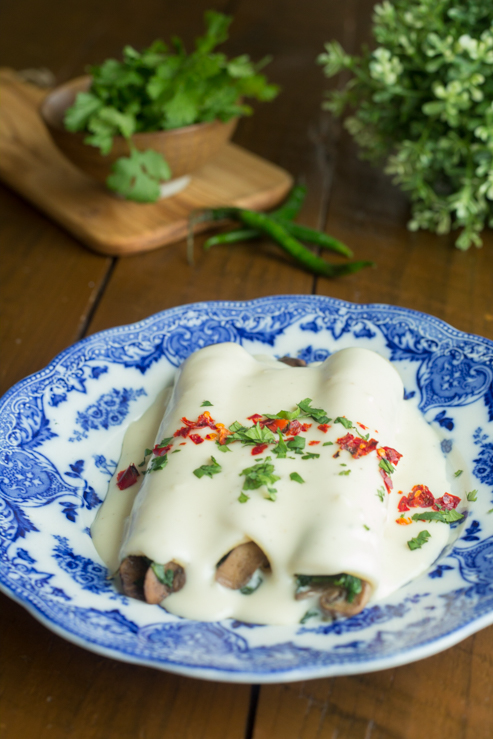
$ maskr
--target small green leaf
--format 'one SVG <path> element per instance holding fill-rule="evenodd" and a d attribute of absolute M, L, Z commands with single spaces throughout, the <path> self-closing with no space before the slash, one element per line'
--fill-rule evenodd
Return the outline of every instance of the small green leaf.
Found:
<path fill-rule="evenodd" d="M 418 521 L 435 521 L 449 524 L 461 520 L 465 517 L 454 509 L 449 510 L 431 511 L 424 511 L 420 513 L 417 513 L 412 516 L 412 520 Z"/>
<path fill-rule="evenodd" d="M 459 477 L 463 472 L 464 471 L 460 469 L 458 470 L 454 473 L 454 477 Z"/>
<path fill-rule="evenodd" d="M 286 458 L 288 449 L 287 445 L 283 438 L 280 430 L 278 430 L 278 436 L 279 440 L 276 446 L 272 450 L 273 453 L 277 455 L 278 459 L 282 458 Z"/>
<path fill-rule="evenodd" d="M 241 492 L 239 498 L 238 496 L 238 501 L 241 503 L 245 503 L 249 500 L 249 496 L 244 493 L 245 492 Z"/>
<path fill-rule="evenodd" d="M 301 459 L 303 460 L 316 459 L 320 457 L 320 455 L 321 454 L 317 453 L 308 452 L 302 456 Z"/>
<path fill-rule="evenodd" d="M 325 447 L 327 446 L 334 445 L 334 443 L 330 441 L 326 442 L 321 445 Z"/>
<path fill-rule="evenodd" d="M 334 419 L 334 423 L 338 423 L 343 425 L 345 429 L 349 429 L 353 427 L 353 423 L 344 417 L 342 417 L 338 416 L 338 417 Z"/>
<path fill-rule="evenodd" d="M 202 465 L 192 472 L 198 478 L 202 478 L 203 476 L 207 476 L 212 479 L 213 475 L 220 473 L 222 469 L 221 465 L 217 462 L 213 456 L 211 456 L 212 464 L 208 465 Z"/>
<path fill-rule="evenodd" d="M 351 472 L 351 470 L 349 468 L 348 470 L 344 470 L 338 473 L 340 477 L 341 476 L 346 476 L 350 474 Z"/>
<path fill-rule="evenodd" d="M 175 574 L 174 570 L 170 569 L 165 570 L 164 565 L 152 562 L 151 567 L 154 573 L 160 582 L 171 590 L 173 587 L 174 578 Z"/>
<path fill-rule="evenodd" d="M 383 486 L 378 489 L 376 494 L 379 498 L 381 502 L 384 502 L 385 496 L 385 491 L 383 487 Z"/>
<path fill-rule="evenodd" d="M 223 453 L 230 452 L 232 452 L 232 449 L 230 449 L 228 444 L 220 444 L 219 441 L 217 441 L 215 442 L 218 449 L 220 451 Z"/>
<path fill-rule="evenodd" d="M 109 188 L 128 199 L 140 202 L 154 202 L 159 198 L 160 190 L 159 185 L 160 181 L 170 179 L 171 172 L 167 164 L 159 153 L 152 150 L 140 151 L 133 149 L 129 157 L 122 157 L 115 162 L 112 167 L 112 173 L 107 179 L 106 183 Z"/>
<path fill-rule="evenodd" d="M 300 624 L 304 624 L 305 623 L 310 619 L 319 615 L 320 615 L 319 611 L 317 610 L 308 610 L 300 620 Z"/>
<path fill-rule="evenodd" d="M 302 410 L 303 415 L 313 418 L 314 421 L 319 424 L 326 424 L 331 420 L 323 409 L 319 409 L 311 407 L 312 398 L 306 398 L 298 403 L 298 407 Z"/>
<path fill-rule="evenodd" d="M 413 538 L 407 542 L 408 546 L 410 550 L 415 550 L 421 548 L 423 544 L 427 542 L 431 536 L 427 530 L 422 530 L 417 537 Z"/>
<path fill-rule="evenodd" d="M 306 441 L 304 437 L 297 436 L 287 442 L 288 449 L 297 453 L 301 454 L 304 450 Z"/>
<path fill-rule="evenodd" d="M 473 502 L 477 501 L 477 495 L 478 491 L 475 489 L 467 493 L 467 500 L 471 502 Z"/>
<path fill-rule="evenodd" d="M 304 479 L 296 472 L 292 472 L 291 474 L 290 472 L 290 479 L 293 481 L 300 483 L 305 483 Z"/>
<path fill-rule="evenodd" d="M 200 408 L 201 407 L 213 407 L 213 405 L 210 401 L 206 400 L 204 400 L 201 404 Z"/>

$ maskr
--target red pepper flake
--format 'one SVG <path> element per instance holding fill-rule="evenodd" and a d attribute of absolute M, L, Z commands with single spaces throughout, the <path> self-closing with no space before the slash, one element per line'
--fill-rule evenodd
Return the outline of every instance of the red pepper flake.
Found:
<path fill-rule="evenodd" d="M 204 440 L 200 435 L 196 434 L 190 434 L 189 437 L 193 442 L 194 444 L 198 445 L 204 442 Z"/>
<path fill-rule="evenodd" d="M 337 441 L 341 448 L 347 450 L 356 459 L 365 456 L 376 449 L 378 442 L 374 439 L 367 440 L 355 437 L 349 433 L 342 437 L 340 437 Z"/>
<path fill-rule="evenodd" d="M 311 446 L 317 445 L 320 444 L 320 441 L 316 440 L 311 440 L 313 441 L 309 441 L 308 445 Z"/>
<path fill-rule="evenodd" d="M 321 424 L 316 427 L 324 433 L 327 433 L 328 429 L 332 427 L 331 426 L 330 424 Z"/>
<path fill-rule="evenodd" d="M 412 519 L 409 517 L 404 517 L 396 519 L 396 523 L 400 525 L 408 525 L 412 523 Z"/>
<path fill-rule="evenodd" d="M 379 472 L 383 479 L 387 491 L 390 495 L 392 488 L 393 490 L 393 483 L 389 475 L 381 468 L 379 468 Z"/>
<path fill-rule="evenodd" d="M 307 423 L 303 423 L 301 426 L 301 430 L 305 433 L 311 428 L 312 424 Z"/>
<path fill-rule="evenodd" d="M 273 419 L 266 421 L 263 425 L 274 433 L 278 430 L 284 431 L 287 427 L 290 422 L 286 419 Z"/>
<path fill-rule="evenodd" d="M 359 422 L 356 422 L 357 425 L 364 430 L 366 430 L 370 427 L 365 426 L 365 425 Z"/>
<path fill-rule="evenodd" d="M 182 446 L 186 445 L 186 442 L 183 442 L 178 445 Z"/>
<path fill-rule="evenodd" d="M 264 417 L 260 414 L 254 414 L 251 416 L 246 418 L 251 421 L 252 421 L 252 423 L 256 424 Z"/>
<path fill-rule="evenodd" d="M 122 471 L 118 472 L 117 477 L 117 485 L 120 490 L 126 489 L 134 485 L 137 481 L 137 478 L 141 475 L 133 463 L 127 469 Z"/>
<path fill-rule="evenodd" d="M 388 462 L 396 466 L 403 455 L 395 450 L 395 449 L 385 446 L 377 449 L 377 454 L 381 457 L 385 458 Z"/>
<path fill-rule="evenodd" d="M 435 502 L 434 497 L 426 485 L 415 485 L 412 489 L 411 493 L 407 496 L 409 507 L 418 507 L 425 508 L 433 506 Z"/>
<path fill-rule="evenodd" d="M 398 509 L 400 512 L 404 512 L 410 510 L 408 503 L 408 499 L 407 496 L 403 496 L 399 501 L 398 505 Z"/>
<path fill-rule="evenodd" d="M 292 420 L 286 430 L 286 433 L 288 433 L 293 436 L 297 436 L 301 431 L 302 427 L 299 421 L 295 420 Z"/>
<path fill-rule="evenodd" d="M 163 447 L 158 446 L 157 444 L 153 449 L 153 454 L 158 457 L 164 456 L 169 452 L 172 447 L 172 443 Z"/>
<path fill-rule="evenodd" d="M 173 433 L 174 437 L 176 437 L 181 436 L 185 438 L 188 437 L 188 436 L 190 432 L 190 428 L 186 426 L 184 426 Z"/>
<path fill-rule="evenodd" d="M 264 443 L 253 447 L 251 454 L 255 456 L 256 455 L 262 454 L 268 446 L 268 444 Z"/>
<path fill-rule="evenodd" d="M 332 458 L 338 458 L 340 455 L 341 450 L 337 450 L 332 456 L 334 457 Z"/>
<path fill-rule="evenodd" d="M 218 438 L 218 435 L 214 433 L 210 434 L 207 434 L 205 437 L 206 440 L 214 440 Z"/>
<path fill-rule="evenodd" d="M 440 498 L 436 499 L 434 504 L 432 507 L 434 511 L 441 510 L 449 510 L 454 509 L 457 507 L 461 500 L 459 497 L 446 493 Z"/>

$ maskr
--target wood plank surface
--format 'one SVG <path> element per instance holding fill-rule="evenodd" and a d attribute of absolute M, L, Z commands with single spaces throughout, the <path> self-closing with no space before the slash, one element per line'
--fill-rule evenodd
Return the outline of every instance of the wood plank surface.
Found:
<path fill-rule="evenodd" d="M 186 264 L 184 243 L 119 260 L 93 254 L 16 195 L 0 187 L 0 243 L 3 251 L 1 306 L 2 389 L 45 365 L 57 352 L 82 336 L 114 325 L 132 322 L 173 305 L 211 299 L 246 299 L 271 294 L 320 293 L 357 302 L 389 302 L 434 314 L 459 328 L 493 338 L 493 243 L 489 233 L 483 249 L 461 253 L 452 248 L 452 238 L 406 231 L 407 201 L 378 170 L 358 160 L 353 145 L 339 124 L 320 111 L 321 94 L 329 85 L 313 62 L 325 42 L 336 37 L 349 52 L 368 39 L 372 0 L 311 0 L 310 5 L 294 0 L 234 0 L 214 3 L 214 7 L 236 15 L 225 51 L 232 55 L 249 51 L 254 59 L 273 53 L 268 75 L 284 88 L 276 102 L 258 106 L 254 117 L 241 121 L 234 142 L 288 170 L 310 187 L 300 222 L 324 228 L 350 245 L 358 258 L 374 258 L 378 267 L 340 280 L 316 279 L 298 269 L 274 247 L 262 241 L 202 252 L 203 236 L 196 239 L 196 266 Z M 376 673 L 283 685 L 262 686 L 259 694 L 248 686 L 202 682 L 110 660 L 74 646 L 48 631 L 15 603 L 1 595 L 2 673 L 0 680 L 0 736 L 10 739 L 117 739 L 203 739 L 422 739 L 485 739 L 493 735 L 493 627 L 484 630 L 447 651 L 419 662 Z M 22 3 L 5 2 L 0 8 L 0 64 L 17 68 L 50 66 L 60 82 L 84 72 L 85 65 L 119 53 L 125 42 L 143 47 L 159 36 L 181 35 L 189 43 L 202 30 L 201 12 L 210 6 L 208 0 L 180 3 L 169 0 L 141 0 L 137 13 L 131 0 L 81 0 L 77 2 L 26 0 Z"/>

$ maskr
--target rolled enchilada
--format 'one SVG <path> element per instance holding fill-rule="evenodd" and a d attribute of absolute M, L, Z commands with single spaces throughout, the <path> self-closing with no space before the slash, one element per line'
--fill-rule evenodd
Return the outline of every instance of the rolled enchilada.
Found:
<path fill-rule="evenodd" d="M 166 610 L 192 619 L 213 620 L 229 617 L 261 623 L 295 623 L 313 608 L 325 609 L 320 596 L 332 576 L 330 595 L 341 586 L 341 576 L 360 584 L 352 595 L 343 589 L 347 601 L 382 597 L 425 569 L 448 541 L 448 526 L 436 527 L 424 550 L 409 551 L 406 527 L 396 524 L 397 497 L 421 484 L 444 492 L 447 488 L 445 462 L 436 436 L 417 411 L 404 401 L 402 380 L 391 364 L 374 352 L 358 348 L 343 349 L 318 366 L 292 367 L 266 357 L 255 358 L 235 343 L 209 346 L 192 355 L 182 366 L 172 391 L 165 391 L 139 423 L 129 429 L 117 471 L 136 466 L 147 446 L 146 467 L 131 486 L 121 489 L 116 475 L 92 530 L 95 546 L 111 569 L 134 560 L 151 564 L 163 584 Z M 241 580 L 230 556 L 235 551 L 238 562 L 247 551 L 255 565 L 254 572 L 242 567 L 251 580 L 236 587 Z M 413 521 L 416 531 L 424 525 Z M 156 434 L 157 422 L 166 407 Z"/>

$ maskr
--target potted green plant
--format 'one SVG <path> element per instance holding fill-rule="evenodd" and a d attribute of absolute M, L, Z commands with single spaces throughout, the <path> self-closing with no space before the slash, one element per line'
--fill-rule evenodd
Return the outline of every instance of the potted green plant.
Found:
<path fill-rule="evenodd" d="M 455 246 L 466 251 L 471 245 L 481 246 L 481 229 L 493 225 L 493 8 L 490 0 L 386 0 L 374 7 L 373 30 L 376 46 L 373 50 L 364 49 L 361 56 L 348 56 L 337 41 L 329 42 L 319 60 L 329 78 L 346 69 L 353 75 L 343 89 L 329 93 L 325 107 L 338 116 L 351 109 L 344 123 L 357 142 L 364 157 L 385 162 L 385 170 L 409 196 L 412 204 L 412 217 L 408 225 L 411 230 L 428 229 L 443 235 L 456 228 L 462 229 Z"/>
<path fill-rule="evenodd" d="M 260 70 L 269 59 L 254 64 L 246 54 L 230 59 L 215 47 L 227 39 L 231 17 L 209 10 L 205 15 L 206 33 L 195 41 L 195 49 L 188 54 L 181 39 L 174 38 L 169 48 L 163 41 L 156 41 L 141 53 L 127 45 L 123 51 L 123 60 L 108 59 L 103 64 L 91 67 L 89 76 L 76 79 L 53 90 L 41 104 L 41 114 L 56 144 L 71 161 L 123 197 L 141 202 L 155 202 L 162 194 L 161 182 L 174 178 L 168 195 L 187 184 L 188 176 L 210 159 L 231 136 L 239 116 L 251 114 L 252 110 L 243 100 L 250 97 L 265 101 L 274 99 L 279 87 L 268 82 Z"/>

